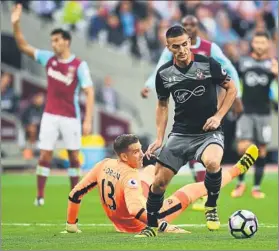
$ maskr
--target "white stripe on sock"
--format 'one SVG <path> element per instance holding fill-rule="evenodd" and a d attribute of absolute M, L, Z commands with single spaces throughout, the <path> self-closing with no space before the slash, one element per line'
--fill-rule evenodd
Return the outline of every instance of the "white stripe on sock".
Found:
<path fill-rule="evenodd" d="M 68 168 L 68 173 L 69 177 L 80 177 L 81 175 L 81 168 L 75 168 L 72 167 Z"/>
<path fill-rule="evenodd" d="M 50 168 L 41 166 L 39 165 L 37 165 L 36 172 L 37 175 L 48 177 L 50 173 Z"/>

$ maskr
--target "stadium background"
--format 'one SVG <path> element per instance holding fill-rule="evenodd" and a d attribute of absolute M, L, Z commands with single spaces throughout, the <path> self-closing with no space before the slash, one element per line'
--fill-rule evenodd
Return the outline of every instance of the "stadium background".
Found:
<path fill-rule="evenodd" d="M 255 30 L 268 30 L 271 34 L 270 55 L 278 59 L 278 1 L 182 1 L 178 2 L 166 1 L 135 1 L 131 4 L 117 1 L 17 1 L 23 3 L 24 9 L 21 21 L 21 26 L 26 40 L 32 45 L 38 48 L 51 50 L 49 34 L 54 27 L 62 27 L 72 31 L 72 52 L 88 63 L 95 86 L 96 102 L 94 111 L 93 130 L 94 136 L 83 139 L 83 146 L 81 158 L 85 168 L 90 168 L 92 164 L 105 156 L 113 156 L 111 142 L 117 135 L 130 132 L 139 135 L 145 148 L 155 137 L 155 112 L 156 96 L 154 92 L 147 99 L 143 99 L 140 94 L 146 80 L 153 70 L 163 48 L 165 31 L 170 25 L 178 23 L 185 14 L 194 14 L 201 20 L 200 36 L 217 43 L 235 65 L 240 56 L 249 54 L 249 40 Z M 229 195 L 234 183 L 223 191 L 220 200 L 221 221 L 224 226 L 230 213 L 238 209 L 252 210 L 259 218 L 261 224 L 261 233 L 250 242 L 232 242 L 225 227 L 217 235 L 209 235 L 207 230 L 201 227 L 204 222 L 203 214 L 188 211 L 175 223 L 180 224 L 186 223 L 188 229 L 196 233 L 185 241 L 185 237 L 170 237 L 167 243 L 163 237 L 156 242 L 137 242 L 131 247 L 131 239 L 115 234 L 108 220 L 104 217 L 96 192 L 84 201 L 80 217 L 84 234 L 78 239 L 56 235 L 64 226 L 66 207 L 66 196 L 69 191 L 68 180 L 65 176 L 66 156 L 64 152 L 57 151 L 52 165 L 57 172 L 53 172 L 47 184 L 47 202 L 45 207 L 39 209 L 34 207 L 32 203 L 35 195 L 35 167 L 37 163 L 38 153 L 36 146 L 32 146 L 33 156 L 25 151 L 29 146 L 25 136 L 26 118 L 26 109 L 35 102 L 36 93 L 46 94 L 46 78 L 44 68 L 25 56 L 20 54 L 13 39 L 10 18 L 10 8 L 15 1 L 1 1 L 1 139 L 2 186 L 2 229 L 4 249 L 62 249 L 93 249 L 97 248 L 113 249 L 117 247 L 132 249 L 224 249 L 277 249 L 278 232 L 273 230 L 278 229 L 278 114 L 278 90 L 277 83 L 273 84 L 272 141 L 269 147 L 267 171 L 263 183 L 263 189 L 269 196 L 261 203 L 247 196 L 234 201 Z M 235 151 L 234 137 L 232 137 L 231 149 L 227 146 L 223 164 L 233 164 L 237 158 Z M 172 192 L 186 183 L 193 182 L 192 177 L 179 176 L 171 185 L 168 192 Z M 228 116 L 227 130 L 229 136 L 233 136 L 235 123 Z M 109 90 L 112 98 L 106 100 L 102 94 L 104 89 Z M 42 110 L 38 109 L 38 113 L 28 115 L 36 121 Z M 172 124 L 173 113 L 170 108 L 168 132 Z M 63 149 L 63 144 L 59 140 L 57 147 Z M 252 179 L 251 174 L 248 180 L 250 186 Z M 20 204 L 21 213 L 17 212 Z M 80 104 L 84 101 L 82 94 Z M 181 171 L 190 172 L 186 169 Z"/>
<path fill-rule="evenodd" d="M 73 38 L 72 47 L 73 53 L 88 62 L 95 85 L 96 103 L 94 114 L 94 134 L 102 137 L 104 141 L 93 140 L 87 147 L 91 145 L 91 157 L 96 160 L 113 154 L 111 150 L 111 142 L 118 134 L 131 132 L 140 136 L 145 147 L 155 138 L 155 124 L 154 120 L 156 97 L 154 91 L 147 99 L 143 99 L 140 94 L 145 82 L 152 71 L 165 45 L 164 35 L 167 27 L 180 21 L 185 14 L 194 14 L 201 20 L 200 31 L 200 36 L 215 42 L 219 45 L 236 66 L 239 56 L 249 54 L 249 41 L 254 31 L 263 29 L 269 31 L 272 36 L 272 42 L 270 48 L 270 55 L 277 57 L 277 48 L 278 38 L 277 27 L 278 15 L 277 11 L 278 1 L 217 1 L 182 1 L 178 2 L 166 1 L 133 1 L 133 3 L 116 1 L 23 1 L 24 10 L 22 24 L 23 33 L 28 42 L 38 48 L 50 50 L 49 33 L 55 27 L 62 27 L 72 31 Z M 2 101 L 1 130 L 2 148 L 1 152 L 3 168 L 17 167 L 30 168 L 35 166 L 38 152 L 34 145 L 34 156 L 23 151 L 28 147 L 25 130 L 27 122 L 23 119 L 26 109 L 33 101 L 37 93 L 46 93 L 46 81 L 44 68 L 18 51 L 11 33 L 10 12 L 12 1 L 3 1 L 2 6 L 3 13 L 1 22 L 2 30 L 1 39 L 2 73 L 11 73 L 8 91 L 2 90 Z M 269 146 L 268 163 L 277 163 L 278 132 L 277 109 L 278 92 L 277 83 L 273 83 L 274 94 L 272 98 L 274 102 L 272 116 L 273 138 Z M 228 142 L 224 159 L 224 163 L 234 163 L 237 157 L 235 153 L 234 141 L 232 136 L 232 142 Z M 227 119 L 226 129 L 229 136 L 234 135 L 234 122 Z M 110 89 L 111 98 L 107 99 L 102 98 L 104 89 Z M 172 109 L 170 109 L 168 128 L 170 131 L 173 116 Z M 38 120 L 39 113 L 31 114 L 30 117 Z M 64 152 L 56 157 L 65 159 Z M 60 167 L 59 159 L 53 165 Z M 60 141 L 57 146 L 64 148 Z M 81 106 L 83 101 L 81 94 Z"/>

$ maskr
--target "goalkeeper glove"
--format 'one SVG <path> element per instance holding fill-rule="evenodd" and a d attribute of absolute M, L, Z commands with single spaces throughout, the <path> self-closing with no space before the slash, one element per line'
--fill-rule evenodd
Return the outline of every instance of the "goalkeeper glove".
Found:
<path fill-rule="evenodd" d="M 66 226 L 66 227 L 65 231 L 61 232 L 62 233 L 80 233 L 82 232 L 79 228 L 78 230 L 78 226 L 77 223 L 73 224 L 69 224 L 67 221 Z"/>

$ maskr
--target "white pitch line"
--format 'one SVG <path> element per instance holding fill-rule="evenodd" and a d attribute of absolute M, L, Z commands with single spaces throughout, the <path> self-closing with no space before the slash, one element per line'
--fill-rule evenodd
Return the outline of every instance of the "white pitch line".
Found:
<path fill-rule="evenodd" d="M 1 223 L 2 226 L 40 226 L 44 227 L 59 226 L 64 226 L 66 225 L 61 223 L 56 224 L 50 223 Z M 113 227 L 113 225 L 111 224 L 96 224 L 93 223 L 89 224 L 79 224 L 79 226 L 90 227 Z M 201 227 L 205 227 L 205 224 L 178 224 L 175 226 L 182 227 L 195 227 L 199 228 Z M 274 224 L 261 224 L 260 223 L 259 228 L 263 227 L 264 228 L 278 228 L 278 225 Z M 227 224 L 221 224 L 222 227 L 227 227 Z"/>
<path fill-rule="evenodd" d="M 55 223 L 1 223 L 2 226 L 44 226 L 42 227 L 47 226 L 65 226 L 65 224 L 61 223 L 53 224 Z M 111 224 L 78 224 L 79 226 L 83 226 L 100 227 L 109 227 L 114 226 Z"/>
<path fill-rule="evenodd" d="M 175 226 L 182 227 L 205 227 L 205 224 L 179 224 Z M 263 227 L 264 228 L 278 228 L 278 225 L 274 224 L 259 224 L 259 228 Z M 221 227 L 226 227 L 229 225 L 225 224 L 221 224 Z"/>

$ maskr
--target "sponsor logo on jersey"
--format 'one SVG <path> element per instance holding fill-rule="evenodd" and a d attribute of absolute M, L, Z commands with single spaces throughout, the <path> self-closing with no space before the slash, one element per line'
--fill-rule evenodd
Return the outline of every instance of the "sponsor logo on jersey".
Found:
<path fill-rule="evenodd" d="M 251 58 L 250 58 L 241 62 L 240 67 L 241 71 L 248 71 L 250 67 L 251 68 L 258 68 L 269 72 L 271 68 L 272 64 L 271 60 L 260 61 L 256 61 Z"/>
<path fill-rule="evenodd" d="M 244 79 L 246 84 L 251 87 L 258 85 L 260 85 L 264 86 L 268 85 L 269 79 L 267 75 L 265 74 L 259 74 L 253 71 L 248 71 L 245 75 Z"/>
<path fill-rule="evenodd" d="M 197 87 L 192 91 L 187 89 L 180 89 L 175 91 L 174 94 L 174 98 L 176 99 L 177 103 L 183 103 L 189 100 L 192 96 L 197 96 L 195 97 L 202 96 L 205 92 L 205 87 L 201 85 Z"/>
<path fill-rule="evenodd" d="M 73 76 L 71 73 L 70 77 L 68 74 L 67 76 L 63 74 L 59 71 L 54 70 L 52 67 L 49 67 L 47 73 L 48 76 L 52 77 L 52 78 L 61 82 L 68 86 L 73 82 Z"/>

